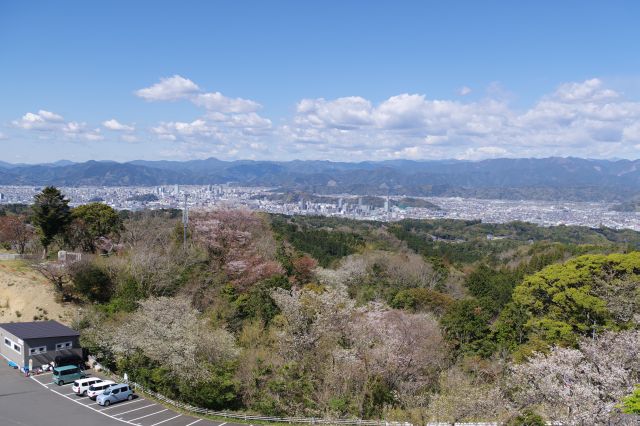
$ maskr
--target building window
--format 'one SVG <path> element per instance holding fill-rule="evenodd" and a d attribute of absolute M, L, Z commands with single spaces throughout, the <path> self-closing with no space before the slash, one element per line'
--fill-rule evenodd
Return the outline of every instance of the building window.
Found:
<path fill-rule="evenodd" d="M 4 343 L 7 347 L 11 348 L 18 353 L 21 353 L 21 346 L 17 344 L 11 340 L 5 337 L 4 339 Z"/>
<path fill-rule="evenodd" d="M 73 348 L 72 347 L 72 342 L 65 342 L 61 343 L 57 343 L 56 346 L 56 350 L 60 350 Z"/>
<path fill-rule="evenodd" d="M 29 353 L 30 355 L 34 355 L 46 353 L 46 346 L 41 346 L 43 347 L 31 348 L 29 349 Z"/>

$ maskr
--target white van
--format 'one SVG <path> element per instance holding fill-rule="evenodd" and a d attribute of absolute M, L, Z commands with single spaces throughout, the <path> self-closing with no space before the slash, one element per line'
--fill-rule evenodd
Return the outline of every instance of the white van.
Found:
<path fill-rule="evenodd" d="M 78 395 L 82 395 L 86 396 L 90 386 L 95 385 L 103 381 L 102 379 L 95 377 L 86 378 L 77 380 L 73 382 L 72 391 Z"/>
<path fill-rule="evenodd" d="M 101 382 L 100 382 L 89 387 L 87 394 L 88 397 L 93 400 L 96 400 L 97 396 L 100 394 L 106 389 L 112 385 L 116 383 L 115 382 L 110 380 L 105 380 Z"/>

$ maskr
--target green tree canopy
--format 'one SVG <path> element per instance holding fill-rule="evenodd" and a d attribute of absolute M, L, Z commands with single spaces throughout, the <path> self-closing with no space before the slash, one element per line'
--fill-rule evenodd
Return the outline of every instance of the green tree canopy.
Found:
<path fill-rule="evenodd" d="M 640 385 L 638 385 L 632 394 L 627 397 L 623 400 L 622 408 L 624 413 L 631 414 L 640 414 Z"/>
<path fill-rule="evenodd" d="M 565 345 L 574 345 L 579 337 L 595 335 L 605 329 L 625 328 L 630 325 L 618 319 L 611 313 L 614 308 L 610 302 L 614 300 L 603 288 L 611 286 L 618 287 L 628 282 L 637 282 L 640 277 L 640 251 L 626 254 L 594 255 L 581 256 L 562 264 L 554 264 L 533 275 L 527 277 L 514 289 L 512 302 L 506 306 L 495 326 L 498 343 L 513 349 L 521 343 L 530 343 L 532 349 L 542 349 L 554 344 Z M 637 309 L 637 305 L 630 308 Z"/>
<path fill-rule="evenodd" d="M 74 231 L 71 237 L 77 245 L 81 246 L 86 251 L 95 252 L 95 241 L 99 238 L 118 234 L 122 228 L 122 220 L 116 211 L 108 205 L 99 202 L 95 202 L 76 207 L 72 212 L 72 217 L 74 221 Z"/>
<path fill-rule="evenodd" d="M 44 248 L 43 257 L 46 257 L 48 247 L 56 236 L 64 232 L 71 219 L 70 207 L 68 206 L 69 200 L 56 188 L 52 186 L 48 186 L 40 193 L 34 197 L 34 203 L 32 207 L 33 215 L 33 221 L 40 233 L 40 240 Z"/>

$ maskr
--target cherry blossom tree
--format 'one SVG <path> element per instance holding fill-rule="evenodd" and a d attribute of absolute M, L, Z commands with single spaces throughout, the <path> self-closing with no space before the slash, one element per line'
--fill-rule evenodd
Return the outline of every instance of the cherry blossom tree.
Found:
<path fill-rule="evenodd" d="M 579 349 L 555 347 L 547 354 L 537 353 L 527 363 L 512 366 L 512 385 L 515 390 L 516 400 L 520 407 L 540 406 L 549 419 L 573 424 L 582 422 L 586 424 L 605 423 L 616 417 L 619 413 L 617 406 L 623 397 L 633 391 L 634 385 L 640 382 L 640 331 L 607 332 L 596 339 L 582 339 Z"/>
<path fill-rule="evenodd" d="M 267 224 L 258 214 L 243 210 L 230 210 L 223 209 L 210 212 L 193 213 L 191 220 L 191 230 L 194 240 L 205 247 L 214 261 L 215 266 L 227 274 L 237 288 L 242 289 L 258 281 L 284 272 L 281 266 L 275 259 L 275 243 Z"/>

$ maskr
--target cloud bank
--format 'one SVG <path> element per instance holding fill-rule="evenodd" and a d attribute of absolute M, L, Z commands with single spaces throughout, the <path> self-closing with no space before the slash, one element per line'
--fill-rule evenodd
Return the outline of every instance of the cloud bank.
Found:
<path fill-rule="evenodd" d="M 540 157 L 553 155 L 609 158 L 618 157 L 637 158 L 640 151 L 640 102 L 628 99 L 622 94 L 606 86 L 602 80 L 595 78 L 580 82 L 563 83 L 527 108 L 515 108 L 497 91 L 491 90 L 482 98 L 465 85 L 458 90 L 456 99 L 433 99 L 424 94 L 402 93 L 376 103 L 359 95 L 332 99 L 318 98 L 302 99 L 295 104 L 292 116 L 279 118 L 276 125 L 268 118 L 259 113 L 263 106 L 255 100 L 227 96 L 217 91 L 206 91 L 193 81 L 178 74 L 135 92 L 136 96 L 150 102 L 189 102 L 201 111 L 190 120 L 160 121 L 140 131 L 147 143 L 163 143 L 162 154 L 167 157 L 186 158 L 217 156 L 224 158 L 307 159 L 350 160 L 409 158 L 420 159 L 445 158 L 476 159 L 499 157 Z M 99 129 L 90 129 L 85 123 L 67 122 L 61 115 L 40 109 L 37 113 L 27 113 L 13 123 L 13 127 L 26 131 L 41 133 L 54 132 L 63 136 L 95 140 L 103 137 Z M 137 139 L 135 126 L 122 123 L 112 118 L 101 123 L 105 129 L 125 135 L 131 140 Z"/>

